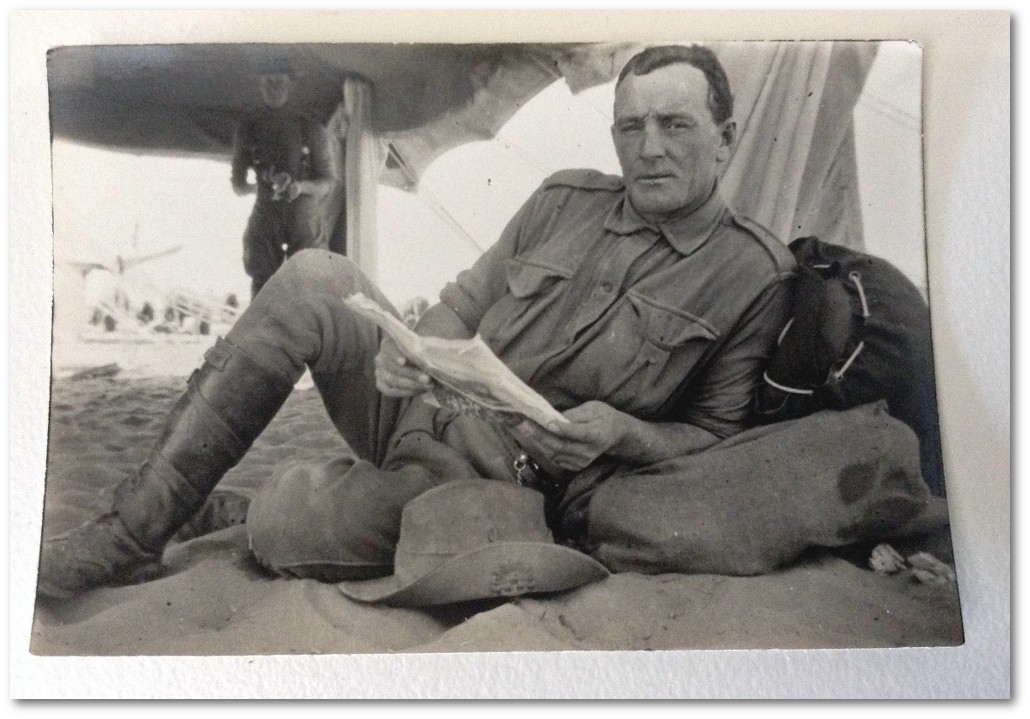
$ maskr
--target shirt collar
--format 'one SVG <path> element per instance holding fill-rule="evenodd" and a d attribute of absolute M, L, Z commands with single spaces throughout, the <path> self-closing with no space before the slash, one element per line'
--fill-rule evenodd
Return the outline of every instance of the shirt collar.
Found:
<path fill-rule="evenodd" d="M 604 224 L 606 230 L 622 235 L 634 234 L 646 229 L 658 232 L 682 255 L 687 255 L 697 250 L 711 235 L 714 229 L 720 222 L 727 207 L 717 185 L 711 195 L 702 206 L 688 215 L 655 225 L 647 221 L 636 211 L 625 192 L 618 202 L 612 207 Z"/>

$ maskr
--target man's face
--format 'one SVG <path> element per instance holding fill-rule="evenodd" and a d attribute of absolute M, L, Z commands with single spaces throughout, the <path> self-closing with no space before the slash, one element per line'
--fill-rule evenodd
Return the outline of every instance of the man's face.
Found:
<path fill-rule="evenodd" d="M 288 74 L 282 73 L 262 74 L 259 79 L 259 89 L 263 100 L 270 108 L 279 108 L 285 105 L 289 99 L 292 88 L 292 77 Z"/>
<path fill-rule="evenodd" d="M 660 222 L 675 214 L 693 211 L 710 197 L 721 164 L 729 158 L 735 134 L 733 119 L 716 125 L 708 105 L 708 83 L 702 71 L 690 65 L 679 63 L 660 68 L 644 75 L 628 75 L 616 90 L 612 136 L 631 202 L 636 210 L 648 221 Z"/>

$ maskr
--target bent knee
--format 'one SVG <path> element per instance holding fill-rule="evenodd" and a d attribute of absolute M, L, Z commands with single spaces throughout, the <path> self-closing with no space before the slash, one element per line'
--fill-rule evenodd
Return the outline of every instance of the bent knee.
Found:
<path fill-rule="evenodd" d="M 285 260 L 280 271 L 301 275 L 307 278 L 322 276 L 359 275 L 360 271 L 355 263 L 348 257 L 321 248 L 307 248 L 297 252 Z"/>
<path fill-rule="evenodd" d="M 309 248 L 300 251 L 288 258 L 270 281 L 282 286 L 290 288 L 291 295 L 295 297 L 307 294 L 331 295 L 335 297 L 347 296 L 361 290 L 368 282 L 359 268 L 352 260 L 342 255 L 322 249 Z"/>

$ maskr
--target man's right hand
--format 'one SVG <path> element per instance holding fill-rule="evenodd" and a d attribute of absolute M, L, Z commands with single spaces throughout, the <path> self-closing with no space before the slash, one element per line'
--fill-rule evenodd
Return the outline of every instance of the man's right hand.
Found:
<path fill-rule="evenodd" d="M 415 365 L 402 354 L 394 342 L 388 337 L 384 337 L 374 363 L 377 389 L 386 396 L 400 398 L 415 396 L 430 390 L 433 383 L 431 379 L 422 369 Z"/>
<path fill-rule="evenodd" d="M 253 193 L 256 189 L 256 185 L 248 183 L 239 184 L 234 182 L 231 187 L 236 195 L 242 197 Z"/>

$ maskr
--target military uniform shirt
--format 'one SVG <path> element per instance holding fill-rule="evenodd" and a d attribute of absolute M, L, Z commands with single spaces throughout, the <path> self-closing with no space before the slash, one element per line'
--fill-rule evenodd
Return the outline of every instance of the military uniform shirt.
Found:
<path fill-rule="evenodd" d="M 477 331 L 502 361 L 560 411 L 596 399 L 644 420 L 687 422 L 721 437 L 742 430 L 762 363 L 767 358 L 786 319 L 794 260 L 785 246 L 761 226 L 732 214 L 716 189 L 706 203 L 689 215 L 655 226 L 643 219 L 629 203 L 621 178 L 587 170 L 561 171 L 547 180 L 512 219 L 494 246 L 441 291 L 441 301 L 453 309 L 471 330 Z"/>

